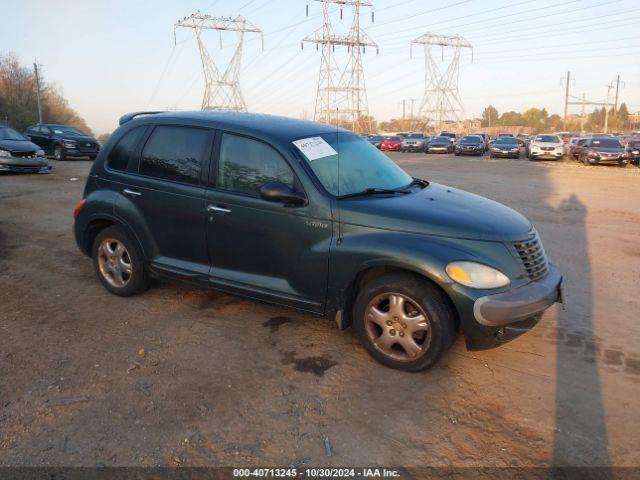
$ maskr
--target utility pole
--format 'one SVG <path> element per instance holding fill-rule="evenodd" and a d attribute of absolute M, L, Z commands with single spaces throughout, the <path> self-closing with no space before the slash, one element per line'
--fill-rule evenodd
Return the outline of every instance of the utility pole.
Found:
<path fill-rule="evenodd" d="M 610 93 L 613 88 L 614 88 L 612 84 L 608 84 L 610 85 L 607 85 L 607 96 L 605 106 L 605 118 L 604 129 L 604 133 L 608 133 L 608 121 L 610 106 Z"/>
<path fill-rule="evenodd" d="M 463 47 L 473 49 L 472 45 L 461 36 L 446 36 L 428 32 L 411 41 L 411 49 L 414 44 L 424 45 L 425 65 L 425 89 L 423 98 L 418 114 L 428 123 L 434 121 L 441 131 L 444 122 L 458 122 L 463 118 L 464 110 L 460 99 L 458 86 L 460 58 Z M 452 58 L 442 72 L 432 51 L 433 46 L 440 46 L 443 53 L 446 47 L 452 49 Z"/>
<path fill-rule="evenodd" d="M 564 109 L 563 126 L 564 130 L 567 130 L 567 123 L 568 109 L 569 99 L 570 77 L 570 71 L 567 72 L 566 83 L 565 96 Z"/>
<path fill-rule="evenodd" d="M 209 15 L 201 14 L 199 11 L 174 23 L 174 44 L 176 28 L 189 28 L 194 29 L 200 53 L 205 80 L 205 89 L 201 109 L 208 110 L 247 111 L 247 107 L 241 92 L 239 77 L 244 35 L 246 33 L 259 33 L 262 37 L 262 31 L 257 27 L 239 15 L 234 18 L 226 17 L 213 17 Z M 237 43 L 235 51 L 224 73 L 220 72 L 205 45 L 202 36 L 202 31 L 207 29 L 220 31 L 237 31 Z"/>
<path fill-rule="evenodd" d="M 586 94 L 583 91 L 581 102 L 581 135 L 584 135 L 584 126 L 586 118 L 585 117 Z"/>
<path fill-rule="evenodd" d="M 369 0 L 314 0 L 322 3 L 323 17 L 323 26 L 302 40 L 302 48 L 305 43 L 315 43 L 318 50 L 321 46 L 322 53 L 318 84 L 314 120 L 337 125 L 342 121 L 349 124 L 351 129 L 356 132 L 370 132 L 372 127 L 368 114 L 368 108 L 362 60 L 367 46 L 378 49 L 378 45 L 360 28 L 360 7 L 374 7 Z M 350 6 L 352 10 L 352 21 L 348 34 L 335 34 L 328 7 L 332 4 L 340 5 L 342 18 L 342 6 Z M 336 45 L 346 47 L 349 55 L 346 65 L 340 66 L 334 55 Z"/>
<path fill-rule="evenodd" d="M 614 112 L 617 113 L 618 108 L 619 94 L 620 80 L 620 76 L 618 73 L 616 80 L 616 88 L 615 97 Z"/>
<path fill-rule="evenodd" d="M 40 83 L 38 65 L 36 60 L 33 64 L 34 66 L 35 77 L 36 83 L 36 93 L 38 113 L 39 123 L 41 124 L 43 123 L 41 103 L 40 92 Z"/>

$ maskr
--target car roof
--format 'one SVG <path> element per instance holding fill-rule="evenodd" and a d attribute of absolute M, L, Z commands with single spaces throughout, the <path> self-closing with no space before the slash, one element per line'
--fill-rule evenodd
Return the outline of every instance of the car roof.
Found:
<path fill-rule="evenodd" d="M 130 116 L 136 124 L 161 123 L 195 123 L 214 127 L 229 128 L 260 134 L 267 137 L 276 138 L 282 141 L 289 141 L 309 135 L 315 135 L 327 133 L 342 132 L 353 133 L 347 130 L 330 125 L 309 121 L 274 115 L 240 112 L 218 111 L 187 111 L 183 112 L 165 112 L 149 114 L 141 113 L 124 115 L 119 122 L 123 124 L 130 122 Z"/>

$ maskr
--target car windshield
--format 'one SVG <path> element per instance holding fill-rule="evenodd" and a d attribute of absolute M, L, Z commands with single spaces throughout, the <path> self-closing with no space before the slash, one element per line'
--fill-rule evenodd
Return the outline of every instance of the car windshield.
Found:
<path fill-rule="evenodd" d="M 298 150 L 302 153 L 317 177 L 327 191 L 336 196 L 350 195 L 370 188 L 383 189 L 400 189 L 412 183 L 412 177 L 407 174 L 388 157 L 368 142 L 354 134 L 346 132 L 337 132 L 319 135 L 324 142 L 320 142 L 324 147 L 319 157 L 299 146 Z M 338 164 L 340 169 L 338 183 Z"/>
<path fill-rule="evenodd" d="M 376 142 L 384 140 L 383 139 L 383 137 L 378 135 L 373 135 L 375 136 L 370 137 L 370 141 L 376 141 Z"/>
<path fill-rule="evenodd" d="M 400 136 L 387 136 L 386 138 L 385 136 L 385 141 L 392 142 L 399 142 L 402 140 Z"/>
<path fill-rule="evenodd" d="M 413 134 L 409 134 L 404 138 L 409 139 L 420 139 L 424 138 L 424 135 L 420 133 L 411 133 Z"/>
<path fill-rule="evenodd" d="M 596 147 L 611 148 L 622 148 L 622 146 L 618 140 L 614 138 L 602 138 L 598 139 L 594 139 L 591 144 Z"/>
<path fill-rule="evenodd" d="M 511 137 L 500 137 L 493 143 L 496 145 L 518 145 L 518 141 L 515 138 Z"/>
<path fill-rule="evenodd" d="M 0 140 L 12 140 L 16 141 L 27 140 L 24 136 L 15 130 L 11 128 L 7 127 L 3 127 L 5 128 L 0 128 Z"/>
<path fill-rule="evenodd" d="M 547 143 L 561 143 L 560 138 L 556 135 L 540 135 L 536 137 L 536 142 Z"/>
<path fill-rule="evenodd" d="M 68 126 L 51 126 L 52 131 L 56 134 L 66 134 L 79 135 L 83 135 L 83 133 L 76 129 L 72 127 Z"/>
<path fill-rule="evenodd" d="M 477 144 L 482 142 L 482 140 L 480 137 L 472 136 L 467 136 L 469 137 L 465 137 L 459 142 L 462 144 Z"/>
<path fill-rule="evenodd" d="M 438 143 L 447 144 L 448 144 L 452 141 L 448 138 L 450 137 L 437 137 L 430 143 L 434 144 Z"/>

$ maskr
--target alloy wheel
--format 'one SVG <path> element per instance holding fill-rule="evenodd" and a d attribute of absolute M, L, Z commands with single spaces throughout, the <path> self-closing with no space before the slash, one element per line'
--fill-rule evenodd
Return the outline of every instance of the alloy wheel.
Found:
<path fill-rule="evenodd" d="M 431 341 L 431 327 L 429 318 L 416 301 L 404 295 L 396 293 L 386 293 L 377 296 L 370 301 L 365 312 L 365 328 L 368 337 L 377 350 L 396 361 L 414 361 L 423 355 L 429 348 Z"/>
<path fill-rule="evenodd" d="M 121 288 L 127 285 L 131 278 L 133 272 L 131 259 L 129 253 L 123 243 L 113 238 L 106 238 L 100 244 L 98 251 L 98 263 L 101 275 L 111 285 L 117 288 Z"/>

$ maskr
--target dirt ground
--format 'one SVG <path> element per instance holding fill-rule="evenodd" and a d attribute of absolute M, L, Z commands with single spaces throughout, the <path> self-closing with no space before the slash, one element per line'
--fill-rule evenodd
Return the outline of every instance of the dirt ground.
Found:
<path fill-rule="evenodd" d="M 339 331 L 333 322 L 184 285 L 162 284 L 139 296 L 125 299 L 110 295 L 96 279 L 90 261 L 77 250 L 71 231 L 73 207 L 81 195 L 90 163 L 86 161 L 55 162 L 52 175 L 0 176 L 0 466 L 37 465 L 197 466 L 380 465 L 426 466 L 640 465 L 640 169 L 584 166 L 573 162 L 554 163 L 392 153 L 393 158 L 413 175 L 458 187 L 501 201 L 528 216 L 538 228 L 548 253 L 567 276 L 567 308 L 552 307 L 535 330 L 496 350 L 467 352 L 461 338 L 433 370 L 417 374 L 401 373 L 376 364 L 358 344 L 352 330 Z"/>

